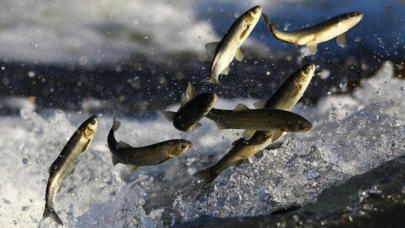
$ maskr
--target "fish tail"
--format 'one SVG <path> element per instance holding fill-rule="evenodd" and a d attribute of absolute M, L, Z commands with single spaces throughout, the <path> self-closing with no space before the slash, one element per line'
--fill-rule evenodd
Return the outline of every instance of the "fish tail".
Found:
<path fill-rule="evenodd" d="M 210 168 L 205 169 L 198 172 L 193 175 L 195 178 L 199 179 L 199 181 L 205 184 L 211 183 L 213 181 L 217 178 L 218 174 L 218 173 L 213 170 L 211 166 Z"/>
<path fill-rule="evenodd" d="M 50 217 L 58 224 L 63 226 L 63 222 L 62 221 L 57 214 L 53 207 L 51 207 L 47 205 L 46 204 L 45 209 L 43 215 L 44 220 L 45 218 Z"/>

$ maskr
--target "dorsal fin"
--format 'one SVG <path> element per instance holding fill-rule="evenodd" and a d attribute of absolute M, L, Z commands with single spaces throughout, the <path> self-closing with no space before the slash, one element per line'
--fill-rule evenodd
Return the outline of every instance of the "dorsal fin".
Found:
<path fill-rule="evenodd" d="M 186 96 L 187 95 L 183 93 L 181 96 L 180 108 L 179 109 L 185 105 L 190 99 Z"/>
<path fill-rule="evenodd" d="M 118 143 L 116 147 L 116 150 L 121 149 L 127 148 L 131 148 L 133 147 L 128 144 L 122 141 L 118 142 Z"/>
<path fill-rule="evenodd" d="M 197 94 L 191 82 L 188 82 L 188 85 L 186 91 L 186 97 L 190 100 L 196 96 Z"/>
<path fill-rule="evenodd" d="M 262 101 L 258 101 L 254 103 L 254 107 L 257 109 L 263 109 L 264 108 L 267 101 L 268 100 L 260 100 Z"/>
<path fill-rule="evenodd" d="M 170 122 L 172 122 L 174 118 L 176 113 L 171 111 L 166 111 L 162 113 L 165 118 Z"/>
<path fill-rule="evenodd" d="M 207 43 L 205 46 L 205 48 L 209 55 L 213 55 L 211 56 L 215 55 L 217 47 L 218 47 L 219 43 L 220 42 L 210 42 L 212 43 Z"/>
<path fill-rule="evenodd" d="M 240 111 L 249 110 L 249 108 L 245 105 L 240 103 L 238 104 L 237 105 L 233 111 L 233 112 Z"/>

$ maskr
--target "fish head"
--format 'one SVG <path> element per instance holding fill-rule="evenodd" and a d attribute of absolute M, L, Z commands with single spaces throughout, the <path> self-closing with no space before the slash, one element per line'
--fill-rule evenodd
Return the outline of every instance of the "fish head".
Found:
<path fill-rule="evenodd" d="M 247 24 L 256 24 L 259 19 L 260 19 L 262 12 L 262 8 L 259 4 L 258 6 L 256 6 L 247 11 L 244 16 L 244 19 Z"/>
<path fill-rule="evenodd" d="M 342 15 L 339 22 L 345 25 L 349 28 L 353 27 L 354 26 L 358 23 L 363 19 L 364 14 L 359 12 L 353 12 L 349 13 Z"/>
<path fill-rule="evenodd" d="M 305 86 L 306 87 L 311 80 L 314 74 L 316 67 L 314 64 L 308 64 L 306 65 L 305 65 L 301 68 L 299 73 L 298 76 L 298 82 L 300 86 Z"/>
<path fill-rule="evenodd" d="M 181 155 L 191 149 L 192 145 L 192 144 L 190 141 L 186 140 L 175 140 L 171 142 L 171 147 L 169 151 L 169 156 L 172 157 L 176 157 Z"/>
<path fill-rule="evenodd" d="M 87 139 L 92 139 L 97 130 L 98 123 L 98 119 L 97 115 L 92 115 L 88 120 L 83 123 L 84 131 L 84 133 Z"/>
<path fill-rule="evenodd" d="M 299 120 L 296 126 L 297 126 L 297 132 L 300 131 L 307 131 L 311 130 L 313 126 L 312 123 L 306 120 Z"/>
<path fill-rule="evenodd" d="M 212 109 L 215 104 L 217 100 L 217 95 L 214 93 L 207 93 L 205 99 L 202 100 L 203 106 L 201 107 L 205 107 L 208 112 Z"/>

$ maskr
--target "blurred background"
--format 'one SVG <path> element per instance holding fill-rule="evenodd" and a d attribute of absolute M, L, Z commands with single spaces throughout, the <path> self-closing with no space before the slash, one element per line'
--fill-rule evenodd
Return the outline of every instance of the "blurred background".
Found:
<path fill-rule="evenodd" d="M 119 107 L 122 113 L 143 115 L 156 113 L 171 104 L 179 102 L 180 94 L 184 91 L 188 81 L 194 82 L 198 91 L 214 91 L 225 100 L 240 97 L 268 98 L 286 77 L 306 63 L 314 63 L 318 66 L 317 75 L 302 101 L 309 106 L 323 96 L 349 92 L 357 85 L 360 78 L 372 76 L 383 60 L 391 60 L 394 64 L 397 77 L 401 77 L 403 71 L 404 41 L 403 35 L 405 2 L 397 0 L 356 0 L 332 1 L 308 0 L 266 1 L 262 0 L 237 2 L 231 1 L 130 1 L 126 0 L 110 1 L 84 1 L 74 0 L 67 2 L 43 0 L 31 1 L 4 0 L 0 9 L 0 92 L 2 113 L 12 113 L 19 110 L 19 103 L 29 102 L 37 109 L 52 108 L 88 112 L 103 112 Z M 207 78 L 211 59 L 203 49 L 206 43 L 220 40 L 236 18 L 255 5 L 261 5 L 265 14 L 278 24 L 277 29 L 292 31 L 316 24 L 339 14 L 355 11 L 364 13 L 364 19 L 347 33 L 348 48 L 340 48 L 334 40 L 320 44 L 316 55 L 304 57 L 306 48 L 280 42 L 272 37 L 262 18 L 242 47 L 245 57 L 243 62 L 233 62 L 229 75 L 219 77 L 225 88 L 201 82 Z"/>

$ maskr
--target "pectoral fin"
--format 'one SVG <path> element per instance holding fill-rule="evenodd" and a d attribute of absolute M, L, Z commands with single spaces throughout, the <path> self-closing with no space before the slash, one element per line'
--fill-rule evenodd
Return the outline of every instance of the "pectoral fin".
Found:
<path fill-rule="evenodd" d="M 74 174 L 75 170 L 75 168 L 70 172 L 70 176 L 72 176 Z"/>
<path fill-rule="evenodd" d="M 136 171 L 139 167 L 140 166 L 130 165 L 129 166 L 131 174 L 132 173 Z"/>
<path fill-rule="evenodd" d="M 82 153 L 84 153 L 89 147 L 91 143 L 91 140 L 88 140 L 86 144 L 84 146 L 81 152 Z"/>
<path fill-rule="evenodd" d="M 263 109 L 264 108 L 267 101 L 268 100 L 260 100 L 262 101 L 258 101 L 254 103 L 254 107 L 257 109 Z"/>
<path fill-rule="evenodd" d="M 337 36 L 337 42 L 340 47 L 344 48 L 346 46 L 347 42 L 346 33 L 342 33 L 341 35 Z"/>
<path fill-rule="evenodd" d="M 120 163 L 114 156 L 113 154 L 112 156 L 112 160 L 113 166 L 114 166 L 119 163 Z"/>
<path fill-rule="evenodd" d="M 171 111 L 166 111 L 162 113 L 165 118 L 170 122 L 172 122 L 174 118 L 176 113 Z"/>
<path fill-rule="evenodd" d="M 192 131 L 193 131 L 198 128 L 202 126 L 202 124 L 198 123 L 197 123 L 189 130 Z"/>
<path fill-rule="evenodd" d="M 255 129 L 247 129 L 243 132 L 243 136 L 245 140 L 249 140 L 254 134 L 256 131 Z"/>
<path fill-rule="evenodd" d="M 229 73 L 230 69 L 230 65 L 228 65 L 221 73 L 221 74 L 226 75 Z"/>
<path fill-rule="evenodd" d="M 212 43 L 207 43 L 205 46 L 205 48 L 208 53 L 209 54 L 213 56 L 214 55 L 215 55 L 217 47 L 218 47 L 219 43 L 220 42 L 210 42 Z"/>
<path fill-rule="evenodd" d="M 242 61 L 244 56 L 241 50 L 239 49 L 241 48 L 237 48 L 235 56 L 236 60 L 241 61 Z"/>
<path fill-rule="evenodd" d="M 317 44 L 311 44 L 307 45 L 307 46 L 311 54 L 313 55 L 317 53 Z"/>

